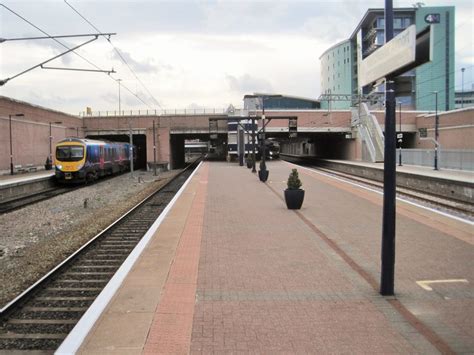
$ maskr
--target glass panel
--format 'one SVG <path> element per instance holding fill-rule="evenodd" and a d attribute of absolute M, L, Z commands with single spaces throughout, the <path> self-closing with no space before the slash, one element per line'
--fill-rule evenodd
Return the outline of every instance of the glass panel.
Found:
<path fill-rule="evenodd" d="M 84 151 L 83 147 L 79 146 L 61 146 L 56 148 L 56 159 L 60 161 L 77 161 L 81 160 L 84 156 Z"/>

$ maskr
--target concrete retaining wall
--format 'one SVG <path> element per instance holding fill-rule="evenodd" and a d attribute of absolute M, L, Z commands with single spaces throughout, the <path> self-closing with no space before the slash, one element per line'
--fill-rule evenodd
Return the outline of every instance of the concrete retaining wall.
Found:
<path fill-rule="evenodd" d="M 451 180 L 403 172 L 397 172 L 396 179 L 397 186 L 413 189 L 424 193 L 428 193 L 432 195 L 449 198 L 468 203 L 472 203 L 474 196 L 474 183 Z M 351 164 L 320 160 L 317 164 L 338 171 L 383 182 L 383 169 L 381 169 Z"/>
<path fill-rule="evenodd" d="M 55 186 L 55 181 L 53 176 L 47 176 L 49 177 L 40 178 L 36 180 L 30 181 L 32 180 L 13 183 L 6 186 L 0 186 L 0 202 L 4 202 L 20 197 L 29 195 L 43 191 L 51 188 Z"/>

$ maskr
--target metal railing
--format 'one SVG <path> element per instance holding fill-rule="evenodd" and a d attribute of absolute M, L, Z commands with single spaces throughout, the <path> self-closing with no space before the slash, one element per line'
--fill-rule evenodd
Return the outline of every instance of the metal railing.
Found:
<path fill-rule="evenodd" d="M 438 152 L 438 162 L 439 168 L 470 171 L 474 171 L 474 150 L 448 149 L 440 149 Z M 416 165 L 421 166 L 434 167 L 434 149 L 402 149 L 402 165 Z"/>
<path fill-rule="evenodd" d="M 371 114 L 366 103 L 361 103 L 360 106 L 351 110 L 352 117 L 351 122 L 352 125 L 358 127 L 362 138 L 366 142 L 373 162 L 383 161 L 384 143 L 384 136 L 379 124 L 375 116 Z"/>
<path fill-rule="evenodd" d="M 192 116 L 197 115 L 227 114 L 227 109 L 223 108 L 184 108 L 186 109 L 181 109 L 145 110 L 125 110 L 117 111 L 119 110 L 107 111 L 81 111 L 79 114 L 80 117 L 105 117 L 128 116 L 164 116 L 177 115 L 181 116 L 186 115 Z"/>

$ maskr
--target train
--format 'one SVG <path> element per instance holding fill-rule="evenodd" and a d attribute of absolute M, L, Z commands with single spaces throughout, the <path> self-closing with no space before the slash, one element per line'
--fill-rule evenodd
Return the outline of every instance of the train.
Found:
<path fill-rule="evenodd" d="M 58 142 L 55 147 L 55 176 L 57 181 L 61 183 L 87 182 L 96 180 L 103 176 L 110 175 L 130 170 L 130 150 L 131 146 L 129 143 L 113 142 L 87 139 L 73 138 L 67 138 Z"/>

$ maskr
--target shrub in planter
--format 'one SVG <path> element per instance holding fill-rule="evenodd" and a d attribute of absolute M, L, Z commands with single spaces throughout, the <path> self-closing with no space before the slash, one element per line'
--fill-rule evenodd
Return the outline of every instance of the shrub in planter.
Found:
<path fill-rule="evenodd" d="M 266 165 L 264 161 L 262 159 L 260 162 L 260 169 L 258 172 L 259 177 L 260 181 L 265 182 L 267 181 L 269 175 L 269 171 L 266 169 Z"/>
<path fill-rule="evenodd" d="M 305 191 L 301 189 L 302 184 L 300 179 L 298 173 L 297 169 L 293 169 L 289 176 L 287 183 L 288 188 L 284 191 L 285 201 L 288 209 L 300 209 L 302 205 L 304 199 L 304 195 Z"/>
<path fill-rule="evenodd" d="M 253 159 L 251 155 L 249 155 L 246 160 L 247 168 L 249 168 L 249 169 L 253 167 Z"/>

